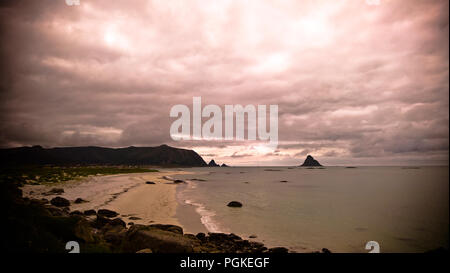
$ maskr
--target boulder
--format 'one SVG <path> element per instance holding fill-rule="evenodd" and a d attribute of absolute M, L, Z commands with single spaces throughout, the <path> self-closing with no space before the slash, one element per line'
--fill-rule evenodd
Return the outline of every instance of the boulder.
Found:
<path fill-rule="evenodd" d="M 241 203 L 237 201 L 232 201 L 228 203 L 227 206 L 232 207 L 241 207 L 243 206 L 242 203 Z"/>
<path fill-rule="evenodd" d="M 63 193 L 64 193 L 64 189 L 60 188 L 52 188 L 51 190 L 43 194 L 44 195 L 59 195 Z"/>
<path fill-rule="evenodd" d="M 91 209 L 90 210 L 86 210 L 84 211 L 84 215 L 90 216 L 91 215 L 96 215 L 97 214 L 95 210 Z"/>
<path fill-rule="evenodd" d="M 77 204 L 82 203 L 89 202 L 81 198 L 78 198 L 73 202 Z"/>
<path fill-rule="evenodd" d="M 74 234 L 77 238 L 82 240 L 85 242 L 90 243 L 95 241 L 93 234 L 93 231 L 88 221 L 82 218 L 75 224 L 74 229 Z"/>
<path fill-rule="evenodd" d="M 136 252 L 142 249 L 150 248 L 154 253 L 193 253 L 192 241 L 188 238 L 186 238 L 182 235 L 175 232 L 163 230 L 158 228 L 140 225 L 133 225 L 127 232 L 125 240 L 123 240 L 124 250 L 128 252 Z"/>
<path fill-rule="evenodd" d="M 269 251 L 269 253 L 288 253 L 288 249 L 284 247 L 273 247 L 275 248 L 271 248 L 267 251 Z"/>
<path fill-rule="evenodd" d="M 183 180 L 182 180 L 176 179 L 178 180 L 174 180 L 173 183 L 177 184 L 182 183 L 187 183 Z"/>
<path fill-rule="evenodd" d="M 70 201 L 64 198 L 60 197 L 56 197 L 52 199 L 51 199 L 50 203 L 55 206 L 58 207 L 65 207 L 70 206 Z"/>
<path fill-rule="evenodd" d="M 81 212 L 82 211 L 76 210 L 71 212 L 68 214 L 73 215 L 80 215 L 80 216 L 84 214 Z"/>
<path fill-rule="evenodd" d="M 106 209 L 99 209 L 97 213 L 97 214 L 101 216 L 110 218 L 115 217 L 119 214 L 118 213 L 114 211 Z"/>
<path fill-rule="evenodd" d="M 180 234 L 183 234 L 183 229 L 180 227 L 175 225 L 165 224 L 151 224 L 150 227 L 172 232 Z"/>
<path fill-rule="evenodd" d="M 147 184 L 157 184 L 155 182 L 149 181 L 144 182 Z"/>

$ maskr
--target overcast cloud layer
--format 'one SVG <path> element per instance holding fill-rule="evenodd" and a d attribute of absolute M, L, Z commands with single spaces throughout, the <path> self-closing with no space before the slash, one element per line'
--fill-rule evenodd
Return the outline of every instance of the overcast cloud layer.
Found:
<path fill-rule="evenodd" d="M 0 76 L 0 146 L 7 147 L 38 144 L 46 147 L 99 145 L 111 147 L 169 145 L 194 149 L 207 160 L 212 158 L 233 165 L 283 165 L 300 164 L 307 154 L 311 154 L 325 164 L 375 164 L 448 164 L 449 134 L 449 48 L 448 1 L 381 0 L 380 5 L 368 5 L 365 0 L 295 1 L 132 1 L 80 0 L 81 6 L 67 6 L 64 0 L 47 0 L 31 1 L 11 0 L 0 2 L 0 55 L 2 72 Z M 201 96 L 203 104 L 279 105 L 279 146 L 275 152 L 266 150 L 261 142 L 242 142 L 172 141 L 168 130 L 174 119 L 169 117 L 170 108 L 177 103 L 191 106 L 193 96 Z"/>

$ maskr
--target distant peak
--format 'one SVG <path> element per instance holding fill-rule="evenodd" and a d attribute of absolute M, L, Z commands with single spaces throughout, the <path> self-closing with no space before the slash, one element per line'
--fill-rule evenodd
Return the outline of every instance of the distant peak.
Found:
<path fill-rule="evenodd" d="M 219 166 L 214 160 L 213 158 L 208 164 L 208 166 L 212 167 L 216 167 Z"/>
<path fill-rule="evenodd" d="M 322 166 L 321 164 L 310 155 L 307 155 L 307 156 L 304 162 L 301 166 L 303 167 L 304 166 L 318 166 L 316 167 Z"/>

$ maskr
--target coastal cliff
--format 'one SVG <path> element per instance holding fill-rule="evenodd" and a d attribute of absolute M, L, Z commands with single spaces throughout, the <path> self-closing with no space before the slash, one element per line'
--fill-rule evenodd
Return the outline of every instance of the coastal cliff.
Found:
<path fill-rule="evenodd" d="M 74 147 L 44 148 L 40 146 L 0 149 L 0 163 L 3 165 L 43 165 L 47 164 L 64 165 L 78 164 L 81 165 L 134 165 L 183 166 L 192 166 L 199 167 L 206 166 L 206 162 L 195 151 L 171 147 L 167 145 L 161 145 L 156 147 L 142 147 L 108 148 L 91 146 L 85 147 Z"/>

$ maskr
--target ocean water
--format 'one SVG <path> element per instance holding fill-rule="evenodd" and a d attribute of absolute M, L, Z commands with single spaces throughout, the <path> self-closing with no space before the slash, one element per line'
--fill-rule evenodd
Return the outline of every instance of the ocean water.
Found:
<path fill-rule="evenodd" d="M 449 176 L 448 167 L 425 167 L 415 168 L 393 167 L 359 167 L 355 168 L 331 167 L 320 169 L 277 167 L 238 167 L 224 168 L 191 168 L 186 170 L 194 174 L 177 176 L 189 182 L 179 187 L 177 196 L 180 203 L 195 209 L 207 231 L 215 232 L 235 233 L 245 238 L 251 235 L 258 236 L 254 240 L 263 242 L 268 246 L 284 246 L 296 252 L 308 252 L 327 248 L 334 252 L 368 252 L 364 247 L 369 240 L 379 242 L 381 252 L 421 252 L 442 247 L 448 248 L 449 240 Z M 229 201 L 239 201 L 243 203 L 243 208 L 231 208 L 226 206 Z M 180 222 L 189 229 L 192 222 L 190 217 L 180 217 Z"/>

